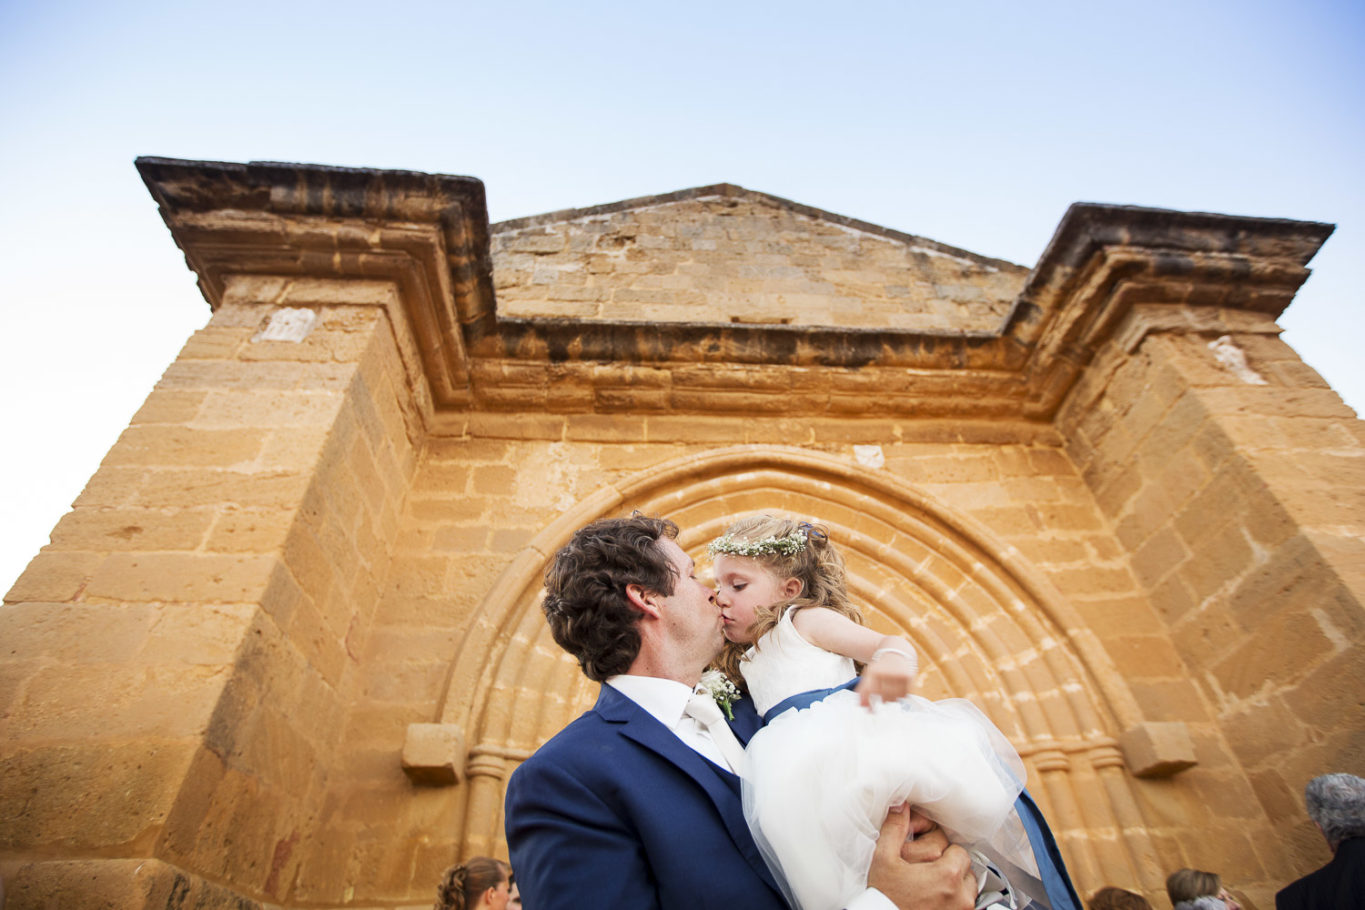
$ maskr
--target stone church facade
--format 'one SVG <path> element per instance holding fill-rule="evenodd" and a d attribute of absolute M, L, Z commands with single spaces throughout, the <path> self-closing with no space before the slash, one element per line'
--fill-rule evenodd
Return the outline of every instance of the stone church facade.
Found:
<path fill-rule="evenodd" d="M 1164 874 L 1185 865 L 1219 871 L 1250 907 L 1271 908 L 1277 887 L 1326 861 L 1326 849 L 1301 809 L 1302 784 L 1323 771 L 1365 772 L 1365 425 L 1279 337 L 1278 325 L 1329 225 L 1095 205 L 1073 205 L 1032 270 L 726 184 L 488 226 L 482 184 L 469 178 L 303 166 L 141 159 L 137 165 L 212 308 L 0 608 L 0 863 L 10 907 L 427 907 L 443 867 L 471 854 L 505 855 L 500 802 L 514 766 L 591 703 L 596 690 L 550 640 L 537 600 L 547 558 L 582 523 L 635 510 L 672 517 L 695 556 L 732 516 L 767 509 L 821 520 L 847 556 L 852 588 L 874 627 L 907 635 L 921 655 L 923 694 L 972 698 L 1016 744 L 1082 893 L 1109 883 L 1145 892 L 1161 907 Z"/>

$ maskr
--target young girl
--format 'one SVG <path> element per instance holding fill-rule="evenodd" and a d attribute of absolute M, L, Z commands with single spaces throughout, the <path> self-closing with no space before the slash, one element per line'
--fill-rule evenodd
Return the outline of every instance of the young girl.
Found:
<path fill-rule="evenodd" d="M 767 725 L 748 743 L 742 775 L 745 816 L 769 866 L 799 910 L 833 910 L 864 889 L 879 828 L 889 808 L 907 801 L 942 826 L 954 841 L 990 854 L 993 864 L 1008 871 L 1020 907 L 1025 896 L 1046 902 L 1023 828 L 1012 810 L 1026 774 L 1017 753 L 979 710 L 961 698 L 932 702 L 909 694 L 917 671 L 915 651 L 904 638 L 880 634 L 863 626 L 858 608 L 849 601 L 843 561 L 822 529 L 803 522 L 757 515 L 734 524 L 710 546 L 727 644 L 717 663 L 733 683 L 745 687 Z M 854 678 L 857 663 L 868 665 L 855 693 L 843 686 Z"/>
<path fill-rule="evenodd" d="M 439 885 L 434 910 L 508 910 L 521 907 L 510 866 L 505 862 L 488 857 L 478 856 L 446 869 Z"/>

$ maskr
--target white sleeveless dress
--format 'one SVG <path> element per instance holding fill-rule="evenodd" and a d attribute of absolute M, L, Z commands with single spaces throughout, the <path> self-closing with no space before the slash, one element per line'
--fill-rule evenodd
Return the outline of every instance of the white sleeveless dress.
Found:
<path fill-rule="evenodd" d="M 1024 783 L 1025 769 L 1015 750 L 982 712 L 963 698 L 934 702 L 915 696 L 866 710 L 852 691 L 839 691 L 806 708 L 784 710 L 750 740 L 741 772 L 745 815 L 757 844 L 792 904 L 800 910 L 836 910 L 863 891 L 880 827 L 890 807 L 906 801 L 940 824 L 955 843 L 989 848 L 985 851 L 1037 873 L 1027 838 L 1012 807 Z M 792 625 L 792 610 L 787 610 L 776 627 L 762 637 L 740 666 L 760 716 L 794 694 L 846 684 L 855 674 L 853 661 L 808 643 Z"/>

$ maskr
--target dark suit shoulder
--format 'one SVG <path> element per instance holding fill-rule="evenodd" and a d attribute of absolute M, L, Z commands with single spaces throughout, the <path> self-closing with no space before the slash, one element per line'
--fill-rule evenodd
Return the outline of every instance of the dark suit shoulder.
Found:
<path fill-rule="evenodd" d="M 1357 910 L 1360 906 L 1360 895 L 1365 893 L 1365 838 L 1354 838 L 1343 842 L 1328 864 L 1290 884 L 1275 895 L 1276 910 L 1318 910 L 1325 907 L 1334 910 Z"/>

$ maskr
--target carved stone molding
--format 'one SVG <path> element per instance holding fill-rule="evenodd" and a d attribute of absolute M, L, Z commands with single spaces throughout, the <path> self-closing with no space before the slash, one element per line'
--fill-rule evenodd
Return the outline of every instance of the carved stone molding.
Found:
<path fill-rule="evenodd" d="M 143 158 L 136 163 L 211 305 L 219 305 L 228 275 L 249 274 L 392 281 L 399 289 L 405 326 L 420 353 L 438 432 L 442 417 L 478 412 L 768 414 L 843 417 L 863 415 L 874 401 L 879 416 L 1022 417 L 1049 421 L 1095 353 L 1136 307 L 1206 308 L 1277 317 L 1309 274 L 1306 265 L 1333 229 L 1327 224 L 1093 204 L 1072 205 L 998 330 L 987 331 L 796 327 L 788 325 L 498 318 L 494 301 L 487 217 L 482 183 L 469 177 L 272 163 L 235 164 Z M 769 203 L 835 222 L 841 217 L 766 195 Z M 660 205 L 679 193 L 615 205 Z M 539 216 L 569 218 L 593 209 Z"/>

